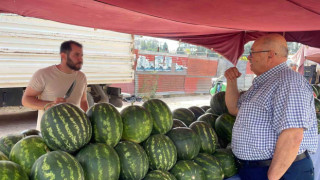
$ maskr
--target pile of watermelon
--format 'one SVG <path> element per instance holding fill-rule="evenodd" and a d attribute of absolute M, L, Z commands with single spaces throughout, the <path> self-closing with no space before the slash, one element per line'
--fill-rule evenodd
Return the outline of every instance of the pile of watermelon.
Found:
<path fill-rule="evenodd" d="M 142 106 L 132 105 L 125 108 L 120 112 L 112 105 L 108 103 L 100 103 L 93 106 L 86 112 L 73 105 L 66 103 L 57 105 L 47 110 L 42 118 L 41 125 L 41 132 L 36 130 L 28 130 L 17 134 L 0 137 L 0 179 L 58 180 L 63 179 L 90 180 L 100 180 L 104 179 L 113 180 L 142 180 L 220 180 L 235 175 L 237 171 L 234 157 L 230 148 L 231 134 L 235 118 L 228 113 L 224 99 L 224 91 L 212 97 L 210 106 L 179 108 L 172 112 L 166 103 L 158 99 L 152 99 L 144 102 Z"/>

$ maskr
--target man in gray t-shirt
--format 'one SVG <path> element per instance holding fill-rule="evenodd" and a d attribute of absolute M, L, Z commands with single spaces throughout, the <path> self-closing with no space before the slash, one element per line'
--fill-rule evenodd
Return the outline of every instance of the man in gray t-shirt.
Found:
<path fill-rule="evenodd" d="M 39 110 L 38 113 L 37 129 L 40 129 L 40 124 L 41 118 L 45 110 L 51 107 L 56 104 L 67 102 L 75 105 L 81 108 L 82 110 L 87 111 L 88 105 L 86 93 L 87 81 L 86 77 L 84 73 L 79 70 L 82 68 L 83 60 L 83 51 L 82 46 L 80 43 L 73 41 L 67 41 L 62 43 L 60 49 L 61 63 L 57 65 L 54 65 L 41 69 L 34 73 L 26 89 L 22 99 L 22 104 L 27 107 Z M 71 85 L 74 81 L 76 82 L 73 90 L 71 94 L 67 99 L 63 98 L 66 93 Z"/>

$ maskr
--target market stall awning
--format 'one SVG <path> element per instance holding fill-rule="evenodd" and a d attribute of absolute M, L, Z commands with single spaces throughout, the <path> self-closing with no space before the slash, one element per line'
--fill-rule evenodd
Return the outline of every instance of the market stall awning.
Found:
<path fill-rule="evenodd" d="M 169 0 L 160 0 L 156 1 L 142 0 L 129 1 L 125 0 L 13 0 L 0 0 L 0 12 L 13 13 L 21 15 L 51 20 L 59 22 L 126 33 L 172 39 L 203 46 L 216 51 L 224 56 L 235 64 L 242 53 L 245 43 L 254 39 L 266 33 L 275 32 L 283 34 L 288 41 L 293 41 L 320 48 L 320 1 L 316 0 L 271 0 L 267 1 L 255 0 L 209 0 L 187 1 L 177 0 L 173 1 Z"/>
<path fill-rule="evenodd" d="M 304 67 L 303 65 L 306 60 L 310 60 L 315 62 L 320 63 L 320 48 L 316 48 L 303 45 L 299 49 L 294 55 L 292 58 L 292 61 L 296 63 L 298 66 L 298 71 L 300 74 L 304 74 Z"/>

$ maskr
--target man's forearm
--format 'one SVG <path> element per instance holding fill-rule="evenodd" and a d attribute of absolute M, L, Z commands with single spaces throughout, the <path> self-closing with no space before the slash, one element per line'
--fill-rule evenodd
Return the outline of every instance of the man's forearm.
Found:
<path fill-rule="evenodd" d="M 226 96 L 225 97 L 226 105 L 230 114 L 235 115 L 237 115 L 238 110 L 237 103 L 240 95 L 237 87 L 237 79 L 233 79 L 235 80 L 227 80 Z"/>
<path fill-rule="evenodd" d="M 269 180 L 277 180 L 281 178 L 291 165 L 296 157 L 303 137 L 303 129 L 301 128 L 294 128 L 290 129 L 287 129 L 282 132 L 279 137 L 277 141 L 275 150 L 273 158 L 270 166 L 268 172 L 268 176 Z"/>
<path fill-rule="evenodd" d="M 51 101 L 47 101 L 39 100 L 39 99 L 35 97 L 25 96 L 27 97 L 23 97 L 22 101 L 22 105 L 29 108 L 37 110 L 43 110 L 46 104 L 51 103 Z"/>

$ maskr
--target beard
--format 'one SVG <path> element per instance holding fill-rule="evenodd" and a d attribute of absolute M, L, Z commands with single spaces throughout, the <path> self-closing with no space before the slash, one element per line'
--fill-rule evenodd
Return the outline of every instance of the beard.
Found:
<path fill-rule="evenodd" d="M 79 71 L 82 67 L 82 63 L 79 63 L 75 64 L 70 57 L 68 53 L 67 58 L 67 66 L 71 69 L 77 71 Z M 81 66 L 76 66 L 79 64 Z"/>

